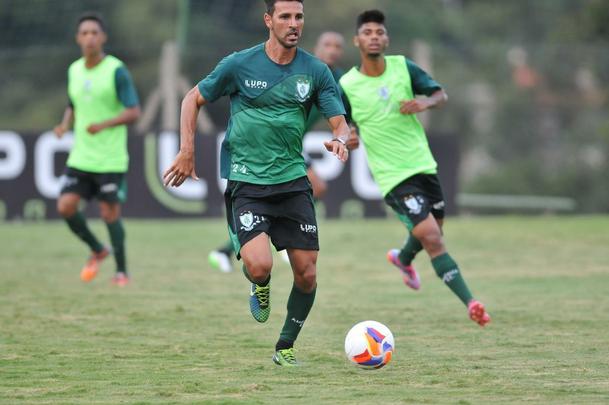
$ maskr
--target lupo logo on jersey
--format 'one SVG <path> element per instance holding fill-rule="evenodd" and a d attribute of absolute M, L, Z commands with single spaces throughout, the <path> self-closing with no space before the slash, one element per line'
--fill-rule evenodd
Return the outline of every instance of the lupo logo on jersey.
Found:
<path fill-rule="evenodd" d="M 255 89 L 265 89 L 268 87 L 268 83 L 266 81 L 254 80 L 247 80 L 246 78 L 245 83 L 246 87 L 247 87 Z"/>

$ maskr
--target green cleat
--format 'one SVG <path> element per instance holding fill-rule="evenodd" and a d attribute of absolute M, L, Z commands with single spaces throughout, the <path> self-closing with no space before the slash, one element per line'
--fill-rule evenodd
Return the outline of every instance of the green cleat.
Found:
<path fill-rule="evenodd" d="M 299 366 L 299 364 L 295 357 L 294 349 L 292 347 L 288 349 L 284 349 L 276 351 L 272 359 L 274 363 L 281 366 L 294 367 Z"/>
<path fill-rule="evenodd" d="M 270 305 L 270 284 L 266 286 L 262 287 L 252 283 L 251 287 L 250 296 L 250 310 L 252 315 L 256 321 L 261 322 L 266 322 L 269 317 L 271 308 Z"/>

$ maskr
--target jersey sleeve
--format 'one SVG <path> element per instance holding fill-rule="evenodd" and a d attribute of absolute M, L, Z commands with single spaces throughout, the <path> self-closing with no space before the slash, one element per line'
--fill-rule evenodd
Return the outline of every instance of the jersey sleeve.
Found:
<path fill-rule="evenodd" d="M 339 89 L 341 97 L 345 111 L 345 116 L 347 123 L 352 123 L 351 106 L 348 98 L 346 93 L 343 89 L 339 83 Z"/>
<path fill-rule="evenodd" d="M 234 71 L 235 59 L 234 54 L 222 59 L 210 74 L 199 82 L 197 86 L 201 94 L 206 101 L 212 102 L 223 96 L 230 95 L 236 91 L 236 86 L 234 80 Z"/>
<path fill-rule="evenodd" d="M 345 110 L 341 98 L 340 92 L 336 83 L 329 69 L 325 64 L 322 69 L 320 68 L 317 79 L 318 83 L 317 106 L 325 118 L 328 119 L 335 116 L 341 115 L 345 115 Z"/>
<path fill-rule="evenodd" d="M 135 107 L 139 105 L 139 101 L 137 93 L 132 79 L 130 74 L 128 70 L 125 66 L 118 67 L 115 72 L 115 80 L 116 90 L 118 98 L 125 108 L 130 108 Z"/>
<path fill-rule="evenodd" d="M 411 78 L 412 87 L 414 94 L 419 94 L 429 96 L 435 92 L 442 89 L 442 86 L 435 81 L 431 76 L 420 67 L 412 61 L 406 58 L 406 62 L 409 73 Z"/>

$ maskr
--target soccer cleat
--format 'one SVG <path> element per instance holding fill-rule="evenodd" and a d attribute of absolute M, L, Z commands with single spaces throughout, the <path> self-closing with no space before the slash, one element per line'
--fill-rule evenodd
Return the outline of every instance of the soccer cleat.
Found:
<path fill-rule="evenodd" d="M 284 349 L 276 351 L 272 358 L 273 362 L 278 365 L 283 366 L 292 367 L 299 366 L 299 364 L 295 357 L 294 348 L 290 348 L 288 349 Z"/>
<path fill-rule="evenodd" d="M 126 286 L 130 281 L 129 276 L 124 272 L 118 272 L 112 277 L 111 282 L 112 284 L 117 286 L 122 287 Z"/>
<path fill-rule="evenodd" d="M 110 250 L 108 248 L 104 247 L 102 251 L 98 253 L 94 252 L 90 256 L 82 270 L 81 269 L 80 277 L 83 282 L 89 282 L 93 280 L 96 276 L 99 270 L 99 267 L 102 261 L 110 254 Z"/>
<path fill-rule="evenodd" d="M 261 322 L 266 322 L 270 314 L 270 284 L 266 286 L 262 287 L 253 283 L 251 284 L 250 299 L 250 310 L 252 315 L 256 321 Z"/>
<path fill-rule="evenodd" d="M 406 285 L 415 290 L 420 289 L 420 279 L 418 274 L 412 265 L 405 266 L 401 263 L 399 259 L 399 249 L 392 249 L 388 251 L 387 256 L 388 261 L 398 268 L 402 274 L 403 280 Z"/>
<path fill-rule="evenodd" d="M 233 269 L 230 257 L 226 254 L 217 250 L 213 250 L 215 251 L 210 252 L 208 256 L 208 261 L 211 267 L 218 269 L 222 272 L 227 273 L 232 272 Z"/>
<path fill-rule="evenodd" d="M 468 311 L 470 319 L 477 323 L 483 327 L 491 321 L 490 315 L 485 311 L 484 305 L 480 302 L 476 300 L 471 300 L 468 304 Z"/>

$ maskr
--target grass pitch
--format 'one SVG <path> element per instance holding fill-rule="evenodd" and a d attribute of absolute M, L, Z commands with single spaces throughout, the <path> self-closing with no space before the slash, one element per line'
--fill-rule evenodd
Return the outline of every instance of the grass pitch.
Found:
<path fill-rule="evenodd" d="M 468 319 L 465 308 L 436 277 L 425 255 L 420 255 L 415 262 L 422 276 L 423 290 L 414 293 L 403 285 L 397 271 L 385 262 L 385 251 L 400 244 L 406 232 L 396 220 L 322 222 L 317 301 L 297 343 L 297 356 L 304 366 L 296 370 L 277 367 L 270 360 L 283 319 L 292 277 L 288 266 L 276 257 L 272 286 L 272 315 L 266 324 L 257 324 L 248 313 L 248 285 L 239 270 L 226 275 L 210 269 L 206 259 L 208 251 L 227 239 L 222 221 L 127 221 L 129 262 L 134 282 L 123 290 L 109 285 L 114 263 L 108 259 L 96 281 L 86 286 L 79 281 L 79 271 L 87 252 L 62 223 L 0 224 L 0 403 L 160 403 L 480 403 L 609 403 L 609 217 L 507 217 L 503 218 L 449 218 L 445 227 L 447 244 L 475 295 L 485 303 L 494 321 L 483 330 Z M 391 328 L 396 339 L 396 353 L 390 365 L 378 371 L 362 371 L 347 363 L 343 353 L 343 339 L 350 326 L 367 318 L 382 322 Z M 100 222 L 91 223 L 98 235 L 107 241 L 106 229 Z"/>

